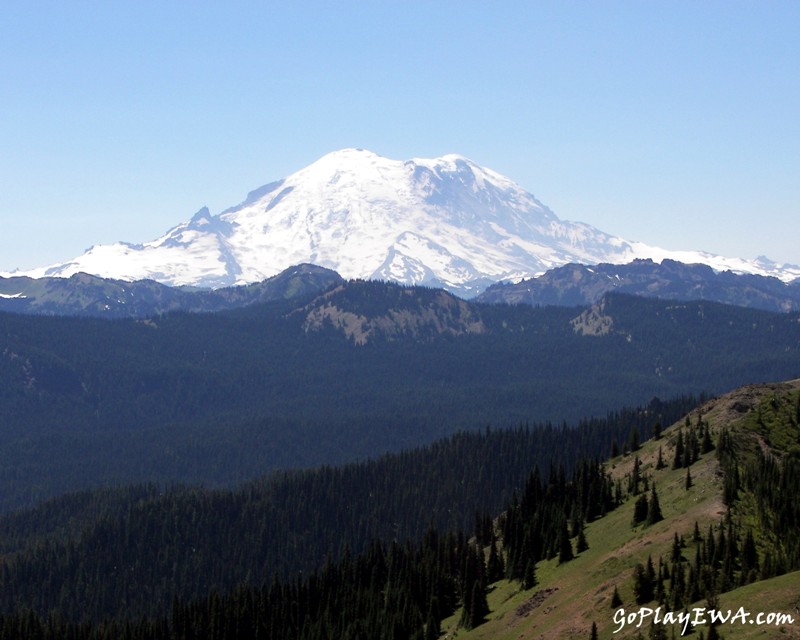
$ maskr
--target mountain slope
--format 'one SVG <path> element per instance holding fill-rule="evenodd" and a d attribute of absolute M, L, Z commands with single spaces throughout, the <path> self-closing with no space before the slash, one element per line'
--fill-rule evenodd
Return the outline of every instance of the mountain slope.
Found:
<path fill-rule="evenodd" d="M 66 278 L 50 277 L 36 279 L 20 276 L 0 279 L 0 310 L 31 314 L 93 316 L 107 318 L 143 318 L 173 311 L 211 312 L 242 307 L 255 303 L 310 294 L 344 282 L 336 272 L 309 264 L 301 264 L 287 269 L 277 275 L 255 284 L 213 289 L 168 286 L 152 281 L 122 281 L 105 279 L 81 273 Z M 549 270 L 541 276 L 516 283 L 499 283 L 491 286 L 472 300 L 479 303 L 578 306 L 594 304 L 608 291 L 674 300 L 705 300 L 777 312 L 800 311 L 800 282 L 785 283 L 776 278 L 750 274 L 736 274 L 730 271 L 716 272 L 709 266 L 700 264 L 689 265 L 666 259 L 659 264 L 647 259 L 620 266 L 604 263 L 594 266 L 571 264 Z M 332 313 L 333 309 L 324 309 L 316 320 L 308 323 L 312 328 Z M 452 301 L 453 308 L 465 309 L 464 303 Z M 421 303 L 419 297 L 411 296 L 417 306 Z M 469 331 L 481 331 L 477 324 Z M 385 327 L 387 317 L 380 320 Z"/>
<path fill-rule="evenodd" d="M 457 430 L 514 425 L 530 421 L 572 421 L 588 415 L 603 415 L 614 407 L 689 394 L 720 393 L 748 381 L 788 378 L 799 375 L 800 327 L 796 314 L 777 314 L 704 302 L 682 303 L 611 294 L 588 310 L 471 304 L 439 290 L 368 281 L 352 281 L 319 294 L 212 314 L 171 314 L 143 320 L 105 320 L 90 318 L 0 315 L 0 509 L 30 503 L 63 490 L 155 479 L 165 482 L 229 483 L 277 468 L 331 464 L 422 444 Z"/>
<path fill-rule="evenodd" d="M 0 516 L 0 614 L 29 606 L 44 612 L 53 610 L 70 619 L 166 613 L 175 595 L 183 599 L 204 597 L 211 583 L 220 591 L 232 590 L 239 585 L 260 586 L 276 574 L 286 579 L 308 574 L 322 566 L 326 557 L 339 558 L 346 546 L 353 555 L 366 553 L 375 541 L 419 541 L 432 526 L 441 531 L 470 531 L 477 513 L 496 513 L 505 507 L 536 465 L 543 469 L 560 466 L 571 472 L 576 462 L 621 439 L 634 427 L 646 434 L 654 419 L 673 421 L 690 407 L 681 400 L 667 403 L 655 401 L 642 408 L 616 410 L 607 417 L 574 428 L 537 425 L 527 428 L 461 433 L 431 445 L 342 466 L 274 473 L 230 490 L 187 488 L 160 489 L 155 485 L 87 491 L 58 498 L 31 509 Z M 49 542 L 59 547 L 54 558 L 40 552 Z M 98 577 L 89 584 L 76 579 L 81 573 Z M 130 566 L 130 573 L 115 573 L 114 565 Z M 100 594 L 127 592 L 125 597 L 108 598 Z M 67 594 L 60 586 L 72 585 Z"/>
<path fill-rule="evenodd" d="M 391 160 L 361 149 L 347 149 L 329 154 L 298 172 L 251 192 L 243 203 L 214 216 L 204 207 L 187 222 L 176 226 L 158 239 L 139 245 L 124 243 L 95 246 L 72 261 L 22 273 L 34 277 L 54 276 L 65 277 L 81 272 L 122 280 L 152 279 L 166 284 L 217 287 L 261 281 L 297 263 L 311 263 L 335 270 L 346 278 L 388 279 L 406 284 L 421 284 L 442 287 L 464 296 L 473 296 L 494 282 L 533 276 L 566 263 L 628 262 L 636 257 L 669 258 L 790 279 L 800 276 L 800 267 L 778 265 L 765 259 L 749 261 L 689 251 L 672 252 L 614 237 L 584 223 L 563 221 L 515 182 L 460 156 L 449 155 L 434 159 Z"/>
<path fill-rule="evenodd" d="M 68 278 L 48 277 L 35 279 L 21 276 L 0 279 L 0 311 L 47 315 L 89 316 L 107 318 L 142 318 L 176 311 L 191 312 L 213 312 L 283 299 L 306 296 L 342 282 L 342 278 L 334 271 L 312 265 L 301 264 L 289 268 L 261 282 L 212 290 L 181 287 L 170 287 L 151 280 L 130 282 L 105 279 L 83 273 L 74 274 Z"/>
<path fill-rule="evenodd" d="M 503 474 L 502 451 L 537 434 L 520 431 L 454 438 L 429 449 L 365 464 L 285 476 L 234 491 L 178 490 L 158 495 L 155 487 L 74 496 L 0 520 L 3 578 L 0 639 L 44 637 L 37 624 L 61 630 L 52 637 L 94 638 L 93 630 L 124 639 L 204 637 L 262 637 L 279 639 L 389 637 L 422 639 L 503 640 L 538 638 L 586 639 L 594 622 L 600 638 L 664 638 L 681 635 L 682 623 L 650 625 L 655 616 L 710 615 L 710 608 L 728 617 L 724 624 L 683 629 L 693 638 L 795 638 L 799 637 L 800 501 L 793 485 L 799 466 L 800 379 L 789 382 L 746 386 L 707 403 L 661 431 L 658 413 L 636 411 L 630 432 L 631 451 L 601 463 L 573 460 L 571 475 L 563 467 L 532 471 L 498 518 L 476 513 L 474 537 L 428 528 L 417 542 L 403 542 L 381 500 L 383 493 L 411 505 L 410 513 L 423 517 L 429 503 L 414 497 L 437 489 L 409 469 L 432 471 L 453 497 L 480 492 L 480 477 L 490 466 L 501 472 L 507 495 L 520 479 L 519 470 Z M 274 545 L 313 544 L 295 532 L 373 516 L 393 542 L 361 540 L 362 553 L 345 544 L 336 558 L 332 552 L 321 567 L 285 583 L 250 558 Z M 528 554 L 540 556 L 526 586 L 501 576 Z M 538 528 L 549 537 L 562 526 L 569 554 L 539 545 L 528 533 Z M 570 441 L 569 450 L 590 433 L 601 442 L 622 424 L 586 425 Z M 369 503 L 340 513 L 329 509 L 350 487 Z M 249 568 L 232 591 L 220 576 L 204 580 L 209 568 L 227 570 Z M 283 524 L 283 535 L 264 536 L 260 518 Z M 757 614 L 789 614 L 778 623 L 755 625 Z M 291 519 L 293 499 L 314 513 Z M 637 504 L 646 497 L 648 518 L 636 520 Z M 655 438 L 639 446 L 633 427 L 645 438 L 652 423 Z M 479 605 L 482 591 L 486 605 L 476 617 L 463 614 Z M 657 486 L 660 505 L 657 517 L 649 517 Z M 518 529 L 510 522 L 526 525 L 526 535 L 511 543 Z M 253 544 L 242 544 L 239 533 L 257 536 Z M 131 602 L 153 618 L 141 620 Z M 582 530 L 589 547 L 580 547 L 581 534 Z M 63 622 L 77 617 L 82 625 Z"/>
<path fill-rule="evenodd" d="M 725 432 L 739 455 L 739 473 L 757 475 L 752 463 L 758 450 L 777 460 L 796 464 L 800 399 L 800 379 L 787 382 L 742 387 L 709 402 L 663 432 L 661 439 L 647 441 L 639 451 L 609 460 L 607 465 L 612 476 L 627 484 L 636 458 L 640 461 L 641 474 L 656 484 L 664 519 L 650 526 L 631 526 L 634 498 L 585 528 L 589 548 L 564 565 L 553 559 L 537 565 L 538 585 L 525 591 L 516 583 L 499 582 L 489 597 L 490 612 L 486 623 L 471 631 L 457 629 L 460 640 L 509 640 L 520 638 L 588 639 L 593 621 L 597 625 L 600 638 L 661 637 L 670 637 L 671 629 L 680 637 L 681 624 L 666 625 L 666 636 L 650 636 L 653 615 L 623 623 L 620 612 L 637 615 L 644 606 L 652 612 L 660 605 L 662 620 L 668 611 L 681 614 L 683 607 L 674 607 L 669 598 L 675 583 L 665 579 L 666 603 L 652 600 L 636 603 L 633 577 L 635 566 L 651 560 L 658 567 L 660 557 L 669 563 L 676 534 L 685 540 L 681 550 L 682 580 L 688 580 L 697 551 L 705 546 L 694 539 L 695 522 L 703 536 L 710 530 L 728 532 L 731 522 L 736 529 L 738 549 L 742 549 L 748 531 L 754 532 L 762 573 L 769 575 L 767 555 L 794 552 L 794 560 L 783 568 L 794 572 L 725 590 L 710 607 L 722 612 L 743 610 L 755 618 L 758 613 L 788 613 L 795 620 L 778 625 L 732 622 L 718 626 L 716 631 L 729 640 L 748 638 L 800 638 L 800 601 L 797 547 L 798 521 L 779 540 L 759 504 L 760 498 L 743 482 L 728 517 L 725 494 L 731 470 L 720 462 L 717 450 L 704 454 L 689 467 L 693 484 L 687 488 L 685 467 L 672 468 L 678 433 L 701 421 L 708 424 L 716 441 Z M 706 596 L 685 605 L 689 611 L 699 606 L 708 620 Z M 788 492 L 774 493 L 776 504 L 788 505 L 794 497 Z M 688 637 L 709 636 L 709 626 L 699 624 Z M 450 633 L 458 628 L 458 614 L 442 625 Z M 746 582 L 739 574 L 742 561 L 737 559 L 733 576 Z M 611 605 L 615 586 L 623 604 Z M 657 469 L 659 450 L 667 466 Z M 768 425 L 767 415 L 782 417 Z M 795 472 L 771 470 L 772 475 Z"/>
<path fill-rule="evenodd" d="M 526 279 L 514 284 L 507 283 L 492 285 L 476 298 L 477 302 L 516 304 L 580 306 L 597 302 L 606 292 L 615 291 L 622 293 L 675 300 L 706 300 L 779 312 L 800 311 L 800 286 L 796 283 L 786 283 L 776 278 L 752 274 L 737 274 L 730 271 L 717 272 L 705 264 L 687 264 L 665 259 L 660 264 L 648 259 L 621 265 L 602 263 L 594 266 L 571 264 L 555 268 L 536 278 Z"/>

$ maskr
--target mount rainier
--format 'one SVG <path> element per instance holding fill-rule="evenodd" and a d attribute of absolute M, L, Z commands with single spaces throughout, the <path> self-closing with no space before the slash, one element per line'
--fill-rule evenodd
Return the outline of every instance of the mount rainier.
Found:
<path fill-rule="evenodd" d="M 152 279 L 168 285 L 190 285 L 213 288 L 261 281 L 296 263 L 312 263 L 338 271 L 345 278 L 381 279 L 440 287 L 470 298 L 494 282 L 531 277 L 567 263 L 624 263 L 639 258 L 707 264 L 715 269 L 775 276 L 787 281 L 800 276 L 800 267 L 780 265 L 763 258 L 754 261 L 716 256 L 696 251 L 670 251 L 611 236 L 585 223 L 563 221 L 515 182 L 456 154 L 433 159 L 391 160 L 362 149 L 346 149 L 329 154 L 292 175 L 252 191 L 242 203 L 214 216 L 205 207 L 158 239 L 142 244 L 118 243 L 94 246 L 72 261 L 32 270 L 1 275 L 54 276 L 66 277 L 80 272 L 123 280 Z"/>

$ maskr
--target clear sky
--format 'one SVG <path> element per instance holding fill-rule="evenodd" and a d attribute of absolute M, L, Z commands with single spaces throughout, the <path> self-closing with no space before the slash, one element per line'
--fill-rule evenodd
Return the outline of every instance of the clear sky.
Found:
<path fill-rule="evenodd" d="M 214 214 L 240 202 L 249 191 L 306 166 L 329 151 L 360 146 L 396 160 L 460 153 L 519 182 L 563 219 L 587 222 L 609 233 L 671 249 L 695 249 L 750 259 L 762 254 L 780 262 L 800 263 L 800 1 L 479 1 L 193 2 L 137 0 L 47 2 L 6 0 L 0 6 L 0 270 L 41 266 L 77 256 L 92 244 L 153 240 L 206 204 Z"/>

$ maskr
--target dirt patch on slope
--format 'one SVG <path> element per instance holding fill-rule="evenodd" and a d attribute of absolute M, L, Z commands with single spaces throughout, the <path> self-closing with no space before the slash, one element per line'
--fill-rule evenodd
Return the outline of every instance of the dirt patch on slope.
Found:
<path fill-rule="evenodd" d="M 558 587 L 554 587 L 540 590 L 534 593 L 532 597 L 516 608 L 515 613 L 515 619 L 526 617 L 534 610 L 543 604 L 547 598 L 558 590 Z"/>

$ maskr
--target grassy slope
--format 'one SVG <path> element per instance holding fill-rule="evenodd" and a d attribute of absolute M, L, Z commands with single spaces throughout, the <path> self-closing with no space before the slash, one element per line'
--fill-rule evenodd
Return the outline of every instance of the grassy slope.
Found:
<path fill-rule="evenodd" d="M 627 625 L 618 632 L 610 602 L 616 584 L 627 612 L 640 610 L 633 597 L 632 571 L 637 563 L 646 563 L 649 555 L 657 566 L 659 556 L 669 557 L 675 531 L 686 539 L 685 557 L 693 559 L 694 545 L 691 540 L 695 521 L 702 532 L 719 523 L 726 510 L 722 500 L 722 478 L 714 451 L 705 455 L 691 467 L 693 486 L 685 489 L 686 469 L 670 469 L 678 424 L 665 430 L 660 440 L 646 442 L 638 453 L 644 470 L 655 481 L 664 520 L 648 528 L 631 526 L 633 499 L 628 499 L 620 508 L 586 527 L 586 535 L 590 548 L 573 561 L 559 567 L 555 559 L 537 564 L 539 584 L 529 591 L 522 591 L 517 583 L 501 581 L 494 585 L 489 597 L 490 614 L 484 624 L 469 632 L 458 628 L 459 613 L 443 622 L 444 637 L 465 640 L 515 640 L 541 638 L 589 638 L 592 621 L 597 624 L 600 638 L 634 638 L 637 632 L 635 625 Z M 794 615 L 794 623 L 783 627 L 731 624 L 718 627 L 724 638 L 800 638 L 800 571 L 770 580 L 758 582 L 722 595 L 718 606 L 720 611 L 744 609 L 753 613 L 785 612 Z M 724 424 L 730 429 L 743 424 L 746 409 L 773 393 L 773 387 L 751 386 L 712 402 L 702 408 L 704 420 L 710 423 L 715 435 Z M 611 459 L 606 465 L 614 477 L 624 477 L 633 466 L 633 455 Z M 654 470 L 659 446 L 668 468 Z M 698 626 L 693 638 L 709 632 L 706 627 Z M 649 627 L 647 622 L 641 629 L 643 637 L 648 637 Z M 800 390 L 800 379 L 790 384 Z M 690 418 L 694 425 L 696 418 L 694 413 Z M 705 601 L 694 606 L 706 607 Z M 676 625 L 676 637 L 681 635 Z"/>

